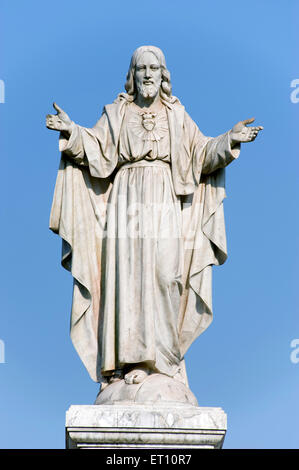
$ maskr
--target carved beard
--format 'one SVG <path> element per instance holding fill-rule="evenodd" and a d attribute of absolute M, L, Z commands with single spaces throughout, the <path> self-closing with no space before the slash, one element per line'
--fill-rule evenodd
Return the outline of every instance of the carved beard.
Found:
<path fill-rule="evenodd" d="M 159 90 L 159 86 L 158 88 L 155 84 L 148 84 L 150 85 L 144 84 L 138 84 L 137 82 L 137 89 L 139 94 L 144 98 L 152 98 L 156 96 Z"/>

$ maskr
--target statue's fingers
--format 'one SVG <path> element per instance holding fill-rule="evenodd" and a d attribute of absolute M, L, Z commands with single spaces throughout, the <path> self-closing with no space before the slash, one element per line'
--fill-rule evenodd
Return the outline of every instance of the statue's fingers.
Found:
<path fill-rule="evenodd" d="M 53 105 L 54 109 L 59 113 L 65 112 L 61 109 L 63 108 L 61 108 L 57 105 L 58 104 L 54 102 Z"/>
<path fill-rule="evenodd" d="M 242 121 L 241 121 L 244 126 L 245 124 L 245 126 L 253 122 L 254 122 L 255 118 L 249 118 L 251 119 L 246 119 Z"/>

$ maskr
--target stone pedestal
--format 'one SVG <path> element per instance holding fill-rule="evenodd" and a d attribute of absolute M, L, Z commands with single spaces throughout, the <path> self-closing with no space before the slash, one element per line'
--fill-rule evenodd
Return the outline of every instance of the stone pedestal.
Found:
<path fill-rule="evenodd" d="M 72 405 L 66 413 L 66 448 L 103 448 L 107 449 L 124 448 L 168 449 L 209 448 L 221 448 L 223 443 L 227 427 L 226 413 L 220 408 L 199 407 L 187 404 L 135 404 L 87 405 Z"/>

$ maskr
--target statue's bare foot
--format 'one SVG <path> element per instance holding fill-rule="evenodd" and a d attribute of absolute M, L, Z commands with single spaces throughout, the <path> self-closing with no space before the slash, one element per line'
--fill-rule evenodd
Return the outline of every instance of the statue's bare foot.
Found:
<path fill-rule="evenodd" d="M 110 376 L 104 376 L 101 385 L 101 392 L 110 385 L 123 379 L 123 374 L 122 370 L 118 369 L 114 371 L 113 372 Z"/>
<path fill-rule="evenodd" d="M 134 368 L 124 376 L 125 383 L 128 384 L 138 384 L 144 381 L 146 377 L 150 374 L 150 370 L 148 367 L 144 366 L 139 366 Z"/>
<path fill-rule="evenodd" d="M 109 379 L 109 384 L 111 384 L 119 381 L 123 379 L 123 371 L 120 369 L 116 369 L 118 370 L 115 370 Z"/>

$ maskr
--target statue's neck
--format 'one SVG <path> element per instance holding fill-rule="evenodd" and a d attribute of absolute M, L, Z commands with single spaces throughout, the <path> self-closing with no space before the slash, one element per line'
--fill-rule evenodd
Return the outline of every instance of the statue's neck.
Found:
<path fill-rule="evenodd" d="M 159 94 L 158 92 L 157 95 L 153 97 L 144 98 L 141 94 L 138 94 L 134 102 L 138 107 L 142 109 L 145 108 L 149 111 L 150 110 L 156 110 L 162 107 L 162 105 Z"/>

